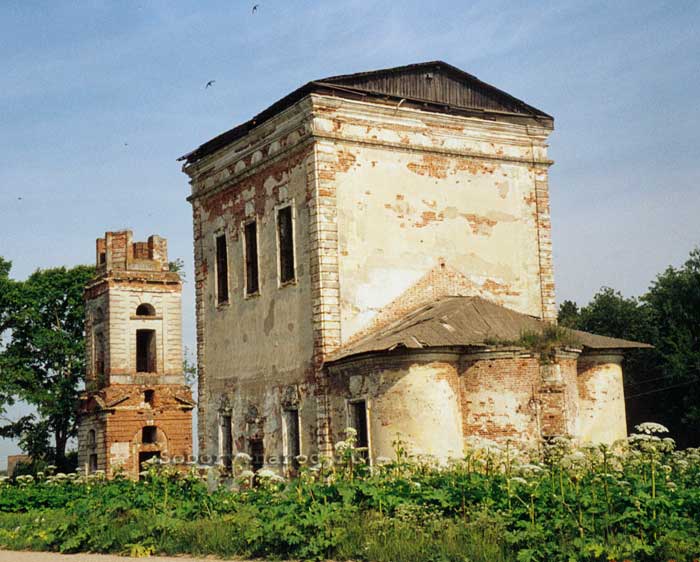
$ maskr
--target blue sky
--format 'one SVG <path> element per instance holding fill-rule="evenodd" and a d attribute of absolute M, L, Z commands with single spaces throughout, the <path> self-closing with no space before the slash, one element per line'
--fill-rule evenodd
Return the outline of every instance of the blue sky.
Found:
<path fill-rule="evenodd" d="M 692 1 L 540 2 L 462 1 L 217 1 L 199 2 L 142 0 L 54 2 L 2 0 L 0 12 L 0 255 L 13 261 L 13 276 L 23 278 L 36 268 L 93 262 L 95 239 L 107 230 L 131 227 L 139 240 L 154 232 L 168 237 L 171 257 L 183 257 L 191 280 L 192 250 L 188 182 L 175 159 L 220 132 L 242 122 L 303 83 L 320 77 L 436 59 L 445 60 L 555 116 L 556 130 L 550 139 L 550 154 L 555 161 L 550 177 L 557 300 L 573 299 L 585 304 L 602 284 L 615 287 L 627 295 L 641 295 L 655 275 L 670 264 L 679 265 L 700 241 L 700 151 L 697 140 L 700 123 L 700 3 Z M 185 345 L 194 346 L 193 286 L 185 284 Z M 15 445 L 0 441 L 0 469 Z M 203 88 L 208 80 L 217 80 L 213 88 Z"/>

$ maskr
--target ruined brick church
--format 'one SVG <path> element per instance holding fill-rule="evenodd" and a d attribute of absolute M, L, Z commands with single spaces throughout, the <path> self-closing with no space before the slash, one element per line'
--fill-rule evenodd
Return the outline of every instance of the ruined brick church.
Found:
<path fill-rule="evenodd" d="M 472 436 L 534 444 L 539 438 L 566 434 L 583 441 L 610 442 L 626 435 L 622 371 L 623 350 L 639 344 L 585 333 L 571 334 L 576 344 L 554 349 L 545 362 L 539 353 L 515 344 L 524 332 L 539 332 L 556 318 L 549 210 L 547 138 L 554 126 L 551 116 L 444 62 L 433 62 L 315 80 L 288 94 L 255 117 L 209 141 L 182 158 L 192 186 L 199 380 L 199 454 L 225 456 L 242 450 L 262 458 L 289 458 L 298 453 L 329 452 L 348 426 L 356 427 L 360 444 L 368 446 L 370 460 L 392 455 L 392 442 L 400 435 L 413 453 L 444 459 L 461 454 Z"/>
<path fill-rule="evenodd" d="M 623 351 L 641 344 L 574 331 L 545 354 L 522 344 L 524 334 L 541 334 L 556 321 L 549 207 L 547 139 L 553 128 L 553 117 L 442 61 L 313 80 L 282 98 L 254 118 L 220 135 L 181 158 L 191 184 L 194 238 L 198 376 L 198 454 L 228 464 L 237 451 L 252 454 L 255 468 L 280 462 L 286 471 L 297 454 L 330 453 L 349 425 L 357 430 L 359 444 L 368 448 L 369 461 L 392 456 L 395 438 L 402 438 L 410 452 L 444 459 L 461 456 L 472 437 L 534 445 L 543 438 L 566 434 L 580 441 L 609 442 L 626 435 L 622 369 Z"/>

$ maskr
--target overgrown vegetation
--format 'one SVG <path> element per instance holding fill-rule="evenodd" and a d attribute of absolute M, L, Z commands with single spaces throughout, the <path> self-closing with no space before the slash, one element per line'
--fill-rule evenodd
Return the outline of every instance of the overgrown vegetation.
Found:
<path fill-rule="evenodd" d="M 545 324 L 541 331 L 524 331 L 517 340 L 506 340 L 491 338 L 485 339 L 484 343 L 489 346 L 510 347 L 518 347 L 526 349 L 538 355 L 541 363 L 545 364 L 553 362 L 555 353 L 557 349 L 578 348 L 580 344 L 572 330 L 557 325 Z"/>
<path fill-rule="evenodd" d="M 481 446 L 472 450 L 464 459 L 439 468 L 427 459 L 408 459 L 400 442 L 396 444 L 396 461 L 380 460 L 371 468 L 359 461 L 353 435 L 337 445 L 335 462 L 323 461 L 313 467 L 301 456 L 301 477 L 287 482 L 266 469 L 253 476 L 246 454 L 235 458 L 235 481 L 208 493 L 206 479 L 195 467 L 187 474 L 154 464 L 139 482 L 120 479 L 105 481 L 102 476 L 40 475 L 0 483 L 0 548 L 110 552 L 144 555 L 155 553 L 283 558 L 390 561 L 601 561 L 605 560 L 664 561 L 690 561 L 700 556 L 700 450 L 676 451 L 672 440 L 658 435 L 665 428 L 644 423 L 631 438 L 612 447 L 592 446 L 576 449 L 565 439 L 556 439 L 538 452 L 521 453 L 510 447 Z"/>

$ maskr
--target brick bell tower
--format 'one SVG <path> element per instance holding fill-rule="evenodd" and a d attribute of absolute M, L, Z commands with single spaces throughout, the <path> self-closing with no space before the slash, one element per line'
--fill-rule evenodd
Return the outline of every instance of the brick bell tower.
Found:
<path fill-rule="evenodd" d="M 181 280 L 178 274 L 169 270 L 166 239 L 151 235 L 146 242 L 132 242 L 132 231 L 108 232 L 96 241 L 96 276 L 85 288 L 86 389 L 80 405 L 78 435 L 79 467 L 88 472 L 103 470 L 111 477 L 118 469 L 137 479 L 143 462 L 152 458 L 181 462 L 192 454 L 192 410 L 195 405 L 183 374 L 181 315 Z"/>

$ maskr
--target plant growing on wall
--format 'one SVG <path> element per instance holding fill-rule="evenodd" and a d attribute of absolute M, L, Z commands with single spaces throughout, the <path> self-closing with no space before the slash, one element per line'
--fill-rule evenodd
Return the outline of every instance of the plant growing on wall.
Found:
<path fill-rule="evenodd" d="M 580 345 L 577 340 L 574 333 L 570 330 L 556 325 L 546 325 L 541 332 L 531 331 L 523 332 L 514 345 L 525 348 L 539 355 L 541 364 L 552 364 L 557 349 L 576 348 Z"/>
<path fill-rule="evenodd" d="M 560 326 L 547 324 L 541 331 L 524 331 L 517 340 L 487 339 L 483 342 L 488 346 L 501 347 L 517 347 L 524 348 L 538 355 L 542 364 L 550 364 L 553 362 L 555 353 L 557 349 L 571 348 L 578 348 L 580 345 L 574 333 L 569 329 Z"/>

